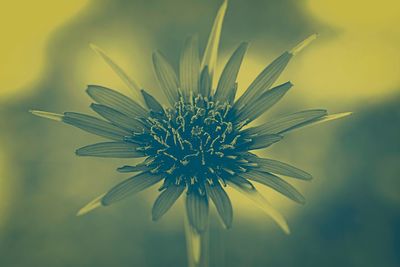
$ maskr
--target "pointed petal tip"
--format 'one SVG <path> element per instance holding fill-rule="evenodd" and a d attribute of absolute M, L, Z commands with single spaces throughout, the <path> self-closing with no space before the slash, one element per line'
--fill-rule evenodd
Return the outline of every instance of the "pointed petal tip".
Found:
<path fill-rule="evenodd" d="M 290 229 L 288 225 L 283 226 L 285 227 L 281 226 L 281 228 L 286 235 L 290 235 L 291 233 Z"/>
<path fill-rule="evenodd" d="M 129 165 L 126 165 L 119 167 L 115 170 L 118 172 L 122 172 L 122 173 L 126 172 L 126 169 L 132 167 Z"/>
<path fill-rule="evenodd" d="M 305 181 L 310 181 L 314 179 L 314 177 L 312 175 L 307 173 L 308 174 L 303 176 Z"/>
<path fill-rule="evenodd" d="M 102 206 L 101 200 L 105 194 L 103 194 L 93 200 L 83 207 L 77 212 L 76 216 L 82 216 L 92 211 L 97 208 Z"/>
<path fill-rule="evenodd" d="M 79 210 L 76 214 L 77 218 L 78 217 L 82 216 L 88 213 L 84 211 L 83 212 L 83 208 Z"/>
<path fill-rule="evenodd" d="M 354 112 L 344 112 L 342 113 L 330 114 L 323 117 L 319 120 L 316 121 L 315 124 L 321 123 L 334 120 L 340 119 L 348 116 L 352 114 Z"/>
<path fill-rule="evenodd" d="M 209 70 L 211 78 L 214 77 L 219 46 L 222 27 L 228 4 L 228 0 L 224 0 L 218 10 L 215 18 L 213 24 L 207 43 L 201 62 L 201 70 L 207 65 L 209 66 Z"/>
<path fill-rule="evenodd" d="M 344 113 L 339 113 L 337 114 L 337 118 L 340 118 L 352 115 L 354 113 L 352 112 L 342 112 Z"/>
<path fill-rule="evenodd" d="M 116 74 L 133 92 L 139 101 L 143 104 L 140 94 L 138 94 L 140 86 L 139 86 L 137 82 L 130 77 L 118 64 L 107 55 L 107 53 L 97 46 L 91 43 L 89 45 L 91 49 L 97 53 L 105 62 Z"/>
<path fill-rule="evenodd" d="M 297 45 L 291 50 L 288 52 L 294 56 L 295 55 L 305 48 L 307 46 L 319 36 L 317 35 L 319 34 L 315 33 L 311 35 Z"/>
<path fill-rule="evenodd" d="M 29 110 L 29 112 L 36 116 L 52 120 L 57 121 L 62 121 L 63 116 L 64 115 L 60 114 L 49 112 L 37 110 Z"/>

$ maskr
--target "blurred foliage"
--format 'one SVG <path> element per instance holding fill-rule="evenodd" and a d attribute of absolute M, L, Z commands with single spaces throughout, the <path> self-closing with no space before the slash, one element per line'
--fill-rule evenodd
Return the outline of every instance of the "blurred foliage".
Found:
<path fill-rule="evenodd" d="M 287 215 L 294 234 L 288 236 L 283 235 L 270 219 L 239 197 L 233 200 L 236 207 L 233 230 L 225 231 L 214 221 L 212 229 L 212 261 L 218 266 L 400 266 L 400 232 L 399 161 L 400 157 L 399 62 L 399 53 L 392 49 L 400 40 L 399 32 L 393 29 L 396 18 L 385 19 L 380 15 L 368 17 L 382 24 L 365 23 L 365 16 L 356 16 L 355 22 L 337 9 L 328 16 L 322 16 L 328 11 L 313 1 L 263 1 L 259 0 L 239 1 L 231 0 L 223 31 L 221 53 L 222 62 L 240 41 L 248 39 L 252 44 L 239 79 L 241 90 L 273 57 L 315 31 L 321 33 L 321 40 L 296 58 L 283 78 L 293 78 L 295 88 L 273 113 L 282 113 L 312 106 L 329 108 L 332 112 L 352 110 L 356 114 L 345 120 L 296 132 L 288 136 L 286 142 L 264 152 L 312 172 L 316 178 L 311 184 L 300 184 L 309 202 L 302 208 L 270 192 L 273 203 Z M 151 52 L 159 48 L 176 64 L 184 37 L 199 32 L 203 45 L 220 1 L 177 0 L 161 1 L 102 0 L 83 5 L 77 1 L 79 8 L 64 9 L 75 16 L 52 33 L 43 49 L 46 56 L 41 75 L 33 82 L 21 80 L 41 66 L 28 64 L 22 69 L 9 69 L 15 75 L 15 84 L 2 85 L 0 93 L 0 266 L 186 266 L 186 255 L 180 206 L 176 207 L 159 223 L 150 223 L 150 210 L 155 191 L 142 193 L 110 209 L 105 208 L 78 219 L 74 213 L 86 202 L 125 177 L 115 172 L 115 168 L 126 163 L 120 160 L 104 160 L 76 157 L 73 152 L 76 147 L 93 142 L 93 137 L 70 127 L 32 117 L 27 111 L 32 108 L 61 112 L 65 110 L 87 111 L 89 102 L 84 92 L 86 84 L 98 83 L 128 92 L 126 88 L 88 47 L 90 41 L 103 48 L 144 86 L 157 95 L 158 89 L 152 73 Z M 57 7 L 38 5 L 44 14 L 53 12 Z M 10 38 L 11 44 L 25 42 Z M 33 38 L 23 48 L 28 51 Z M 363 12 L 353 5 L 353 12 Z M 376 7 L 376 12 L 388 12 Z M 378 40 L 369 46 L 368 40 Z M 30 29 L 29 20 L 23 23 Z M 387 39 L 379 40 L 384 33 Z M 359 66 L 369 66 L 359 71 Z M 397 4 L 386 0 L 385 4 Z M 345 50 L 350 57 L 343 56 Z"/>

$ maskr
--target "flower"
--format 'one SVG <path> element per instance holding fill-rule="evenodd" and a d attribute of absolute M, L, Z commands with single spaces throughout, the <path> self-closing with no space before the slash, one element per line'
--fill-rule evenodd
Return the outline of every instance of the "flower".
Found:
<path fill-rule="evenodd" d="M 282 54 L 263 70 L 240 97 L 235 100 L 237 87 L 236 79 L 247 48 L 247 43 L 240 44 L 226 64 L 214 91 L 212 86 L 222 24 L 227 4 L 225 0 L 218 13 L 203 56 L 200 61 L 197 37 L 187 38 L 180 59 L 179 76 L 160 52 L 153 53 L 153 59 L 155 74 L 170 106 L 165 107 L 147 91 L 139 88 L 134 80 L 127 76 L 121 68 L 98 47 L 91 46 L 138 95 L 135 100 L 111 89 L 96 85 L 88 85 L 87 92 L 94 101 L 91 107 L 101 118 L 74 112 L 58 114 L 41 111 L 31 111 L 36 115 L 66 123 L 88 132 L 112 140 L 85 146 L 75 151 L 80 156 L 115 158 L 144 158 L 143 162 L 133 166 L 124 166 L 117 169 L 120 173 L 137 173 L 118 184 L 79 211 L 78 216 L 100 206 L 107 206 L 154 185 L 161 182 L 160 193 L 152 208 L 152 218 L 157 221 L 165 214 L 182 194 L 186 192 L 185 206 L 190 225 L 199 233 L 207 228 L 209 212 L 209 203 L 213 202 L 225 227 L 230 228 L 232 224 L 233 213 L 230 199 L 224 188 L 230 186 L 250 197 L 279 224 L 284 231 L 288 233 L 289 229 L 283 216 L 271 207 L 263 196 L 259 194 L 252 182 L 256 182 L 272 188 L 298 203 L 304 203 L 304 197 L 291 185 L 278 175 L 282 175 L 304 180 L 311 180 L 311 175 L 295 167 L 276 160 L 259 157 L 251 151 L 266 148 L 283 139 L 285 134 L 297 128 L 346 116 L 348 113 L 328 115 L 326 110 L 321 109 L 305 110 L 273 119 L 260 125 L 250 127 L 249 124 L 272 107 L 288 92 L 292 85 L 289 81 L 271 88 L 279 76 L 293 56 L 317 36 L 312 35 L 293 49 Z"/>

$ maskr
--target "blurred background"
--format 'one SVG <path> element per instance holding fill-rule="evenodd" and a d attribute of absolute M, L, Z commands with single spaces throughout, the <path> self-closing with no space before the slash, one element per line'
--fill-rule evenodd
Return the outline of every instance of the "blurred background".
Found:
<path fill-rule="evenodd" d="M 95 137 L 71 127 L 35 117 L 28 113 L 28 109 L 42 109 L 56 112 L 71 111 L 89 112 L 90 101 L 84 90 L 87 84 L 99 84 L 117 89 L 126 94 L 131 93 L 87 44 L 94 43 L 102 48 L 144 87 L 161 97 L 151 64 L 151 52 L 159 48 L 176 66 L 183 41 L 188 35 L 198 33 L 203 49 L 220 1 L 212 0 L 62 0 L 58 1 L 38 0 L 34 1 L 1 1 L 0 6 L 0 145 L 0 266 L 9 267 L 62 266 L 186 266 L 186 261 L 181 202 L 158 223 L 150 223 L 150 209 L 156 195 L 156 187 L 109 208 L 100 209 L 83 217 L 75 217 L 76 211 L 90 200 L 127 176 L 115 172 L 115 168 L 133 161 L 79 158 L 74 155 L 75 148 L 94 142 Z M 260 122 L 274 115 L 309 108 L 326 108 L 331 112 L 354 111 L 353 115 L 345 119 L 293 132 L 283 141 L 262 154 L 290 163 L 312 173 L 315 179 L 309 183 L 293 182 L 307 198 L 307 204 L 302 207 L 267 189 L 262 191 L 288 219 L 293 234 L 287 236 L 267 217 L 247 200 L 232 192 L 235 218 L 233 229 L 224 231 L 214 218 L 211 230 L 211 266 L 400 266 L 400 29 L 399 2 L 395 0 L 368 1 L 362 0 L 230 0 L 223 29 L 219 70 L 240 41 L 249 41 L 251 45 L 239 76 L 239 86 L 241 93 L 263 68 L 277 56 L 312 33 L 319 33 L 319 39 L 293 59 L 281 80 L 291 80 L 295 86 L 288 96 L 271 112 L 265 115 Z"/>

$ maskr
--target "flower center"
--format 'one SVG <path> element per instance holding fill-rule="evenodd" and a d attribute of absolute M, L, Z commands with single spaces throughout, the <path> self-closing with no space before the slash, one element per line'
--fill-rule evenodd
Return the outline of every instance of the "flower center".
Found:
<path fill-rule="evenodd" d="M 214 179 L 221 179 L 221 172 L 229 172 L 230 168 L 229 165 L 235 166 L 234 162 L 237 157 L 235 154 L 235 147 L 239 138 L 230 119 L 230 114 L 231 106 L 227 103 L 215 102 L 201 96 L 197 96 L 191 103 L 186 103 L 182 100 L 176 103 L 174 108 L 166 110 L 165 114 L 159 115 L 158 114 L 148 119 L 152 125 L 150 131 L 151 139 L 145 149 L 145 153 L 155 160 L 151 163 L 157 165 L 156 171 L 166 173 L 168 177 L 173 177 L 175 183 L 179 184 L 184 182 L 188 185 L 200 187 L 207 179 L 211 184 Z"/>

